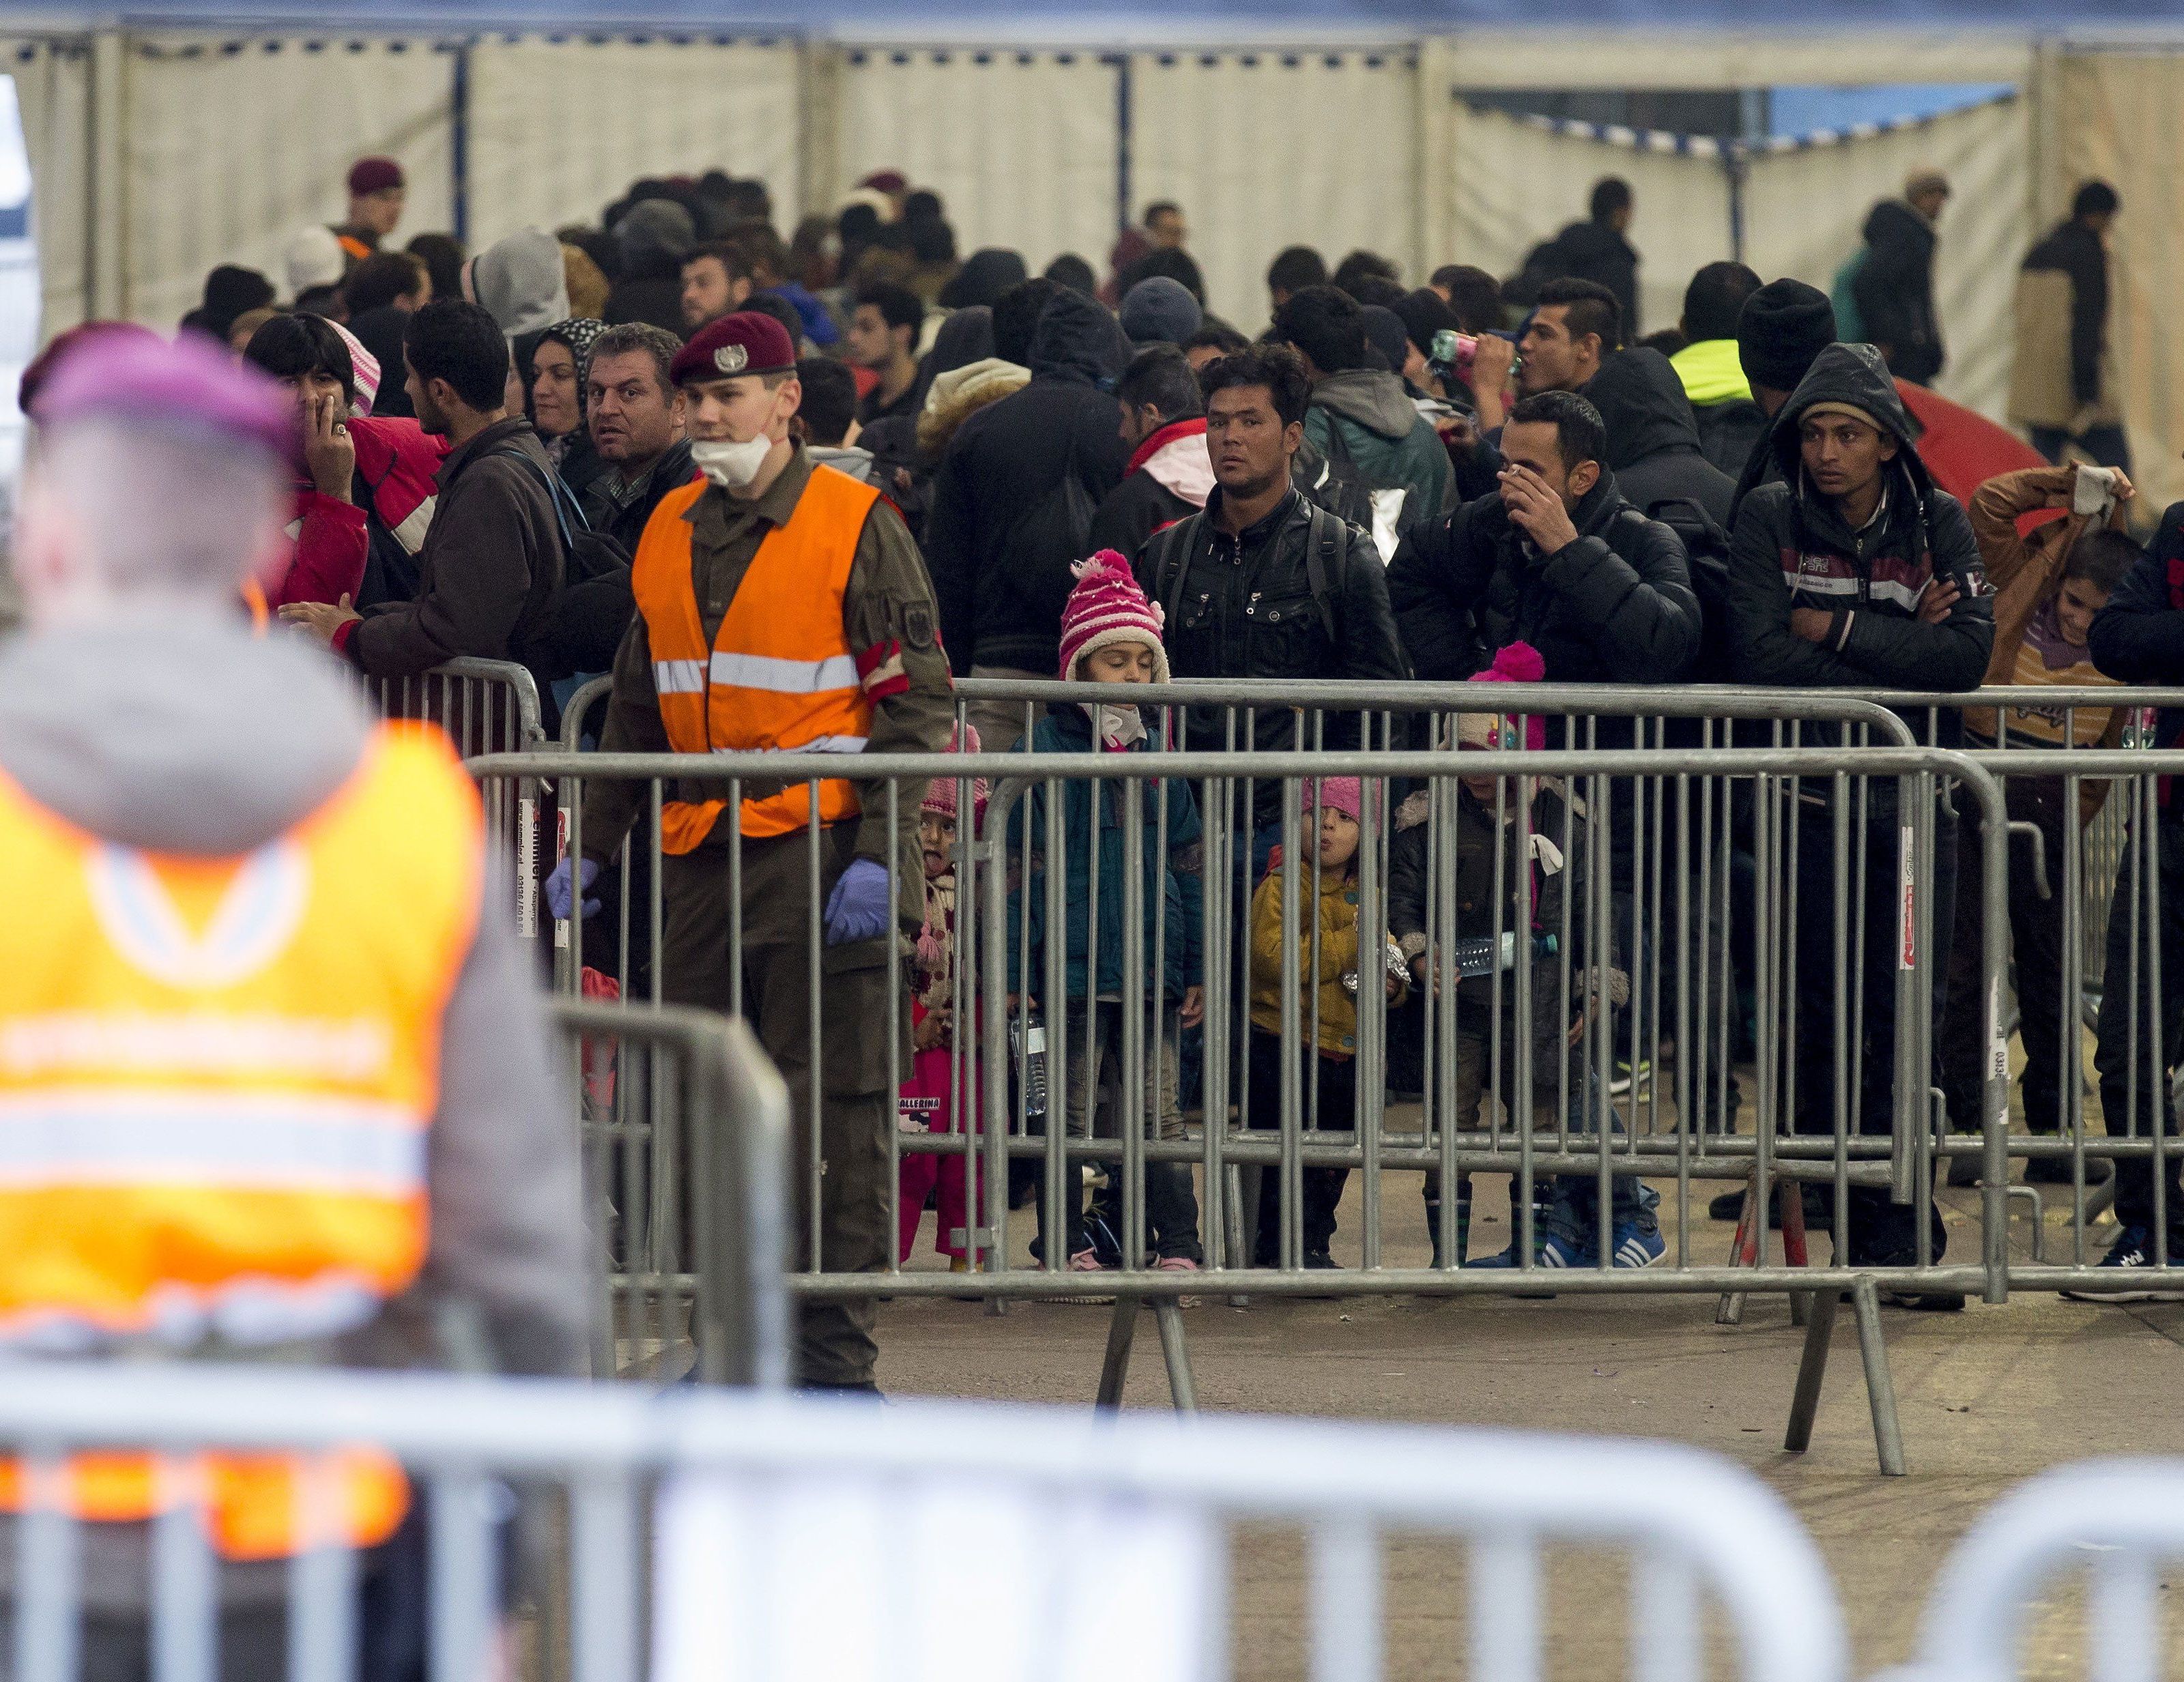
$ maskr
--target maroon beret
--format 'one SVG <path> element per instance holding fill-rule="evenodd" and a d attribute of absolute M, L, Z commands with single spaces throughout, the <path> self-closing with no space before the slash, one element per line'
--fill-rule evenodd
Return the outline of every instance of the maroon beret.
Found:
<path fill-rule="evenodd" d="M 399 164 L 392 159 L 382 156 L 372 156 L 359 159 L 353 165 L 348 178 L 348 191 L 354 197 L 365 197 L 385 190 L 405 187 L 405 178 Z"/>
<path fill-rule="evenodd" d="M 724 315 L 701 327 L 673 359 L 670 375 L 676 384 L 746 375 L 773 375 L 794 371 L 796 350 L 785 327 L 771 315 L 744 310 Z"/>
<path fill-rule="evenodd" d="M 181 422 L 259 448 L 277 460 L 287 461 L 294 453 L 297 410 L 293 398 L 265 373 L 231 355 L 223 343 L 189 331 L 173 343 L 117 324 L 80 337 L 58 357 L 35 396 L 31 419 L 51 432 L 81 420 L 103 418 L 139 426 Z"/>

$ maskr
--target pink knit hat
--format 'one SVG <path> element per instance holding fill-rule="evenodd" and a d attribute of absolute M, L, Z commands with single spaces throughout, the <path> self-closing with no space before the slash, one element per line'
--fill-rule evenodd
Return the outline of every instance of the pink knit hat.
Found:
<path fill-rule="evenodd" d="M 1337 777 L 1303 782 L 1301 793 L 1301 812 L 1307 817 L 1319 809 L 1331 807 L 1362 823 L 1362 793 L 1361 779 L 1355 777 Z"/>
<path fill-rule="evenodd" d="M 959 810 L 959 780 L 953 777 L 937 777 L 930 781 L 920 810 L 956 821 Z M 976 728 L 966 723 L 950 737 L 949 753 L 977 753 L 981 751 L 981 739 Z M 984 777 L 972 780 L 973 827 L 982 825 L 990 791 L 990 784 Z"/>
<path fill-rule="evenodd" d="M 1078 581 L 1063 609 L 1061 623 L 1061 679 L 1071 682 L 1085 656 L 1106 647 L 1134 642 L 1149 645 L 1154 653 L 1154 682 L 1164 684 L 1171 682 L 1168 662 L 1162 640 L 1165 617 L 1159 604 L 1149 603 L 1124 557 L 1113 549 L 1104 549 L 1072 568 Z"/>
<path fill-rule="evenodd" d="M 355 398 L 352 413 L 358 417 L 369 417 L 382 380 L 382 368 L 377 358 L 341 323 L 328 321 L 345 343 L 351 358 Z"/>
<path fill-rule="evenodd" d="M 1518 727 L 1520 716 L 1467 712 L 1457 716 L 1458 747 L 1485 749 L 1519 747 Z M 1537 682 L 1544 677 L 1544 660 L 1536 649 L 1521 641 L 1507 645 L 1497 652 L 1489 667 L 1473 675 L 1469 682 L 1498 683 Z M 1521 746 L 1536 751 L 1546 747 L 1545 721 L 1536 716 L 1524 716 Z"/>

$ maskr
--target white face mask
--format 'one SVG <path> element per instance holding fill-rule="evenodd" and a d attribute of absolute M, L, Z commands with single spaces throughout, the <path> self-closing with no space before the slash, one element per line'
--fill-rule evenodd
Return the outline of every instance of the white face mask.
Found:
<path fill-rule="evenodd" d="M 773 448 L 773 442 L 762 433 L 743 443 L 693 441 L 692 460 L 709 482 L 734 493 L 744 489 L 755 481 Z"/>

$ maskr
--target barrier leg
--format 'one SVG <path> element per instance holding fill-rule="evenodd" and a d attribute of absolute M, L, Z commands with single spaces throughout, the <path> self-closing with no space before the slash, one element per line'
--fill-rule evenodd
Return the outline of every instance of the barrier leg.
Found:
<path fill-rule="evenodd" d="M 1831 1288 L 1811 1293 L 1812 1305 L 1784 1445 L 1786 1451 L 1802 1453 L 1808 1449 L 1829 1356 L 1832 1334 L 1842 1293 Z"/>
<path fill-rule="evenodd" d="M 1808 1266 L 1802 1184 L 1785 1179 L 1777 1183 L 1777 1194 L 1780 1210 L 1785 1265 L 1797 1267 Z M 1794 1328 L 1808 1323 L 1811 1292 L 1794 1291 L 1789 1295 L 1791 1323 Z"/>
<path fill-rule="evenodd" d="M 1117 1410 L 1121 1406 L 1132 1351 L 1139 1301 L 1136 1296 L 1119 1294 L 1114 1303 L 1095 1406 Z"/>
<path fill-rule="evenodd" d="M 1907 1473 L 1895 1397 L 1880 1319 L 1877 1286 L 1869 1277 L 1854 1280 L 1852 1290 L 1881 1475 L 1901 1477 Z"/>
<path fill-rule="evenodd" d="M 1197 1412 L 1194 1378 L 1185 1339 L 1180 1305 L 1175 1297 L 1156 1299 L 1153 1306 L 1174 1409 L 1179 1413 L 1189 1414 Z"/>
<path fill-rule="evenodd" d="M 1758 1198 L 1758 1178 L 1756 1168 L 1748 1178 L 1742 1207 L 1731 1249 L 1731 1266 L 1751 1266 L 1756 1264 L 1758 1229 L 1755 1223 Z M 1741 1325 L 1745 1300 L 1744 1292 L 1723 1293 L 1718 1302 L 1717 1324 L 1727 1326 Z"/>

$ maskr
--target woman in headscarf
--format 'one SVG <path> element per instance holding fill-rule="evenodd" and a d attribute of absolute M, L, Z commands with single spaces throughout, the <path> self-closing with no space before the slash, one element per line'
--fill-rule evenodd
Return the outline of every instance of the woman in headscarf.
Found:
<path fill-rule="evenodd" d="M 531 350 L 526 404 L 543 443 L 566 484 L 579 495 L 607 466 L 593 448 L 588 430 L 585 396 L 593 345 L 606 324 L 587 318 L 567 318 L 544 329 Z"/>

